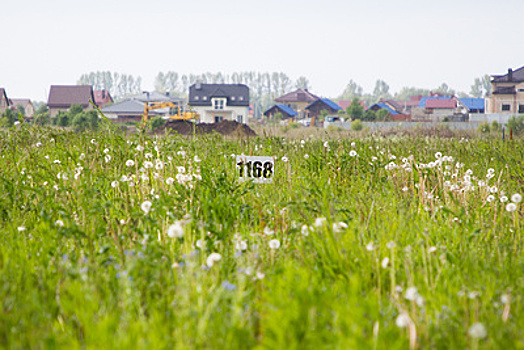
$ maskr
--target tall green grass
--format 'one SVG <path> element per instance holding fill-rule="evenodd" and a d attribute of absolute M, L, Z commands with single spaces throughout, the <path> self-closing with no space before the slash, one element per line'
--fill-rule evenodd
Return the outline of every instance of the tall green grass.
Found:
<path fill-rule="evenodd" d="M 141 134 L 125 135 L 107 127 L 93 134 L 20 126 L 0 131 L 0 344 L 7 348 L 255 348 L 283 349 L 354 348 L 362 349 L 451 348 L 523 348 L 523 306 L 522 202 L 515 204 L 516 211 L 505 210 L 513 194 L 524 194 L 523 142 L 517 141 L 366 136 L 360 139 L 286 139 L 275 137 L 228 139 L 216 135 L 187 138 L 176 136 L 154 137 Z M 275 156 L 276 170 L 273 184 L 238 183 L 234 159 L 236 154 Z M 183 227 L 183 237 L 169 237 L 169 227 L 177 223 Z M 278 239 L 279 249 L 270 248 L 269 241 Z M 141 205 L 148 200 L 152 204 L 149 212 Z M 218 252 L 220 260 L 208 258 Z"/>

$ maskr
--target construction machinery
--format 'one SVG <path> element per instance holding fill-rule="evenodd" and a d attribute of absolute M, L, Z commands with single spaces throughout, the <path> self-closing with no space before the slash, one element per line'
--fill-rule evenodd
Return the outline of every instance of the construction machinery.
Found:
<path fill-rule="evenodd" d="M 149 118 L 149 112 L 153 110 L 160 109 L 169 108 L 169 112 L 168 114 L 169 120 L 194 120 L 199 119 L 199 115 L 195 112 L 184 112 L 181 107 L 175 103 L 171 102 L 153 102 L 147 103 L 147 101 L 144 105 L 143 122 L 145 126 Z"/>

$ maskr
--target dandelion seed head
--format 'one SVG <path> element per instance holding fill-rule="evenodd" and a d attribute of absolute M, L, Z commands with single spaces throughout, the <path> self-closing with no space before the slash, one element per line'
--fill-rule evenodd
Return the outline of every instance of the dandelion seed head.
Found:
<path fill-rule="evenodd" d="M 485 338 L 487 335 L 487 331 L 485 327 L 482 323 L 475 323 L 469 328 L 468 333 L 472 338 L 481 339 Z"/>
<path fill-rule="evenodd" d="M 271 249 L 275 250 L 280 248 L 280 241 L 278 239 L 274 239 L 269 241 L 269 245 L 270 249 Z"/>

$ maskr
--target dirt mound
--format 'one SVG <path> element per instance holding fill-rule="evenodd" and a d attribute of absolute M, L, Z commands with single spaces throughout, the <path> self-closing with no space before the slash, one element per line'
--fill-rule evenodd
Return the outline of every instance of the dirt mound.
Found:
<path fill-rule="evenodd" d="M 204 123 L 194 124 L 193 122 L 181 120 L 173 120 L 175 121 L 170 121 L 165 125 L 165 129 L 176 131 L 179 135 L 189 135 L 193 134 L 193 128 L 196 134 L 209 134 L 215 132 L 225 135 L 257 136 L 256 134 L 250 127 L 245 124 L 239 123 L 235 121 L 224 120 L 217 123 Z"/>

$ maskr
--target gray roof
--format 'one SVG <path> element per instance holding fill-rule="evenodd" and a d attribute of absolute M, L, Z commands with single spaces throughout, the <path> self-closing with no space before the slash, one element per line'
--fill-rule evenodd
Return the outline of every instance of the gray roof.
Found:
<path fill-rule="evenodd" d="M 521 67 L 515 70 L 509 69 L 508 68 L 508 73 L 504 75 L 493 75 L 492 77 L 492 81 L 495 82 L 524 82 L 524 67 Z"/>
<path fill-rule="evenodd" d="M 227 98 L 227 106 L 249 106 L 249 87 L 243 84 L 208 84 L 198 83 L 190 86 L 189 91 L 189 100 L 188 104 L 192 106 L 211 106 L 212 103 L 211 98 Z"/>
<path fill-rule="evenodd" d="M 145 91 L 140 94 L 135 95 L 131 97 L 131 99 L 136 100 L 143 102 L 179 102 L 183 100 L 183 99 L 173 96 L 169 96 L 165 94 L 155 91 L 149 92 L 145 92 Z"/>
<path fill-rule="evenodd" d="M 63 85 L 52 85 L 50 91 L 47 105 L 52 108 L 68 108 L 75 104 L 79 104 L 85 108 L 90 105 L 90 100 L 94 102 L 94 99 L 92 86 L 88 85 L 75 85 L 71 86 Z"/>
<path fill-rule="evenodd" d="M 126 100 L 121 102 L 113 104 L 114 105 L 107 106 L 101 109 L 104 114 L 109 114 L 132 115 L 142 115 L 144 111 L 144 103 L 136 100 Z M 158 110 L 156 111 L 150 111 L 149 114 L 164 114 Z"/>

